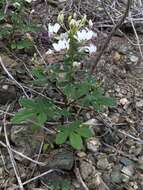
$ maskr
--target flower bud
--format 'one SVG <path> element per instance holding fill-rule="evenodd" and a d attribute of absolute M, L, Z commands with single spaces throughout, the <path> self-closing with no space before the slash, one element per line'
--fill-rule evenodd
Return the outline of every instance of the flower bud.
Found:
<path fill-rule="evenodd" d="M 93 27 L 93 23 L 91 19 L 90 19 L 88 23 L 89 24 L 89 28 L 92 28 Z"/>
<path fill-rule="evenodd" d="M 76 20 L 77 15 L 75 12 L 73 15 L 74 20 L 75 18 Z"/>
<path fill-rule="evenodd" d="M 69 24 L 72 19 L 72 17 L 71 14 L 68 18 L 68 22 Z"/>
<path fill-rule="evenodd" d="M 57 18 L 57 20 L 59 23 L 63 23 L 64 19 L 64 14 L 62 13 L 60 13 Z"/>
<path fill-rule="evenodd" d="M 87 20 L 87 16 L 85 14 L 82 19 L 82 22 L 84 25 Z"/>
<path fill-rule="evenodd" d="M 71 26 L 76 26 L 76 24 L 77 24 L 75 19 L 71 19 L 70 23 L 68 24 Z"/>

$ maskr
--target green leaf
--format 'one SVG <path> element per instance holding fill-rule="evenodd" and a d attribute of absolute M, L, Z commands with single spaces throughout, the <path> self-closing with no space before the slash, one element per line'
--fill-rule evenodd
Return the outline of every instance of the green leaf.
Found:
<path fill-rule="evenodd" d="M 16 43 L 12 43 L 11 45 L 11 49 L 16 49 L 17 46 Z"/>
<path fill-rule="evenodd" d="M 5 16 L 6 15 L 2 12 L 0 12 L 0 21 L 4 20 Z"/>
<path fill-rule="evenodd" d="M 76 131 L 79 135 L 86 138 L 90 138 L 92 135 L 92 134 L 91 130 L 87 127 L 79 127 L 81 128 L 77 128 Z"/>
<path fill-rule="evenodd" d="M 70 143 L 72 147 L 79 150 L 83 148 L 83 146 L 82 139 L 80 135 L 73 132 L 73 133 L 70 134 L 70 138 L 68 139 L 70 139 Z"/>
<path fill-rule="evenodd" d="M 60 190 L 70 190 L 71 181 L 69 180 L 63 180 L 61 185 L 62 187 L 61 186 L 62 189 Z"/>
<path fill-rule="evenodd" d="M 11 122 L 17 124 L 22 122 L 30 118 L 34 115 L 33 110 L 21 109 L 23 110 L 21 110 L 15 114 L 16 115 L 12 118 Z"/>
<path fill-rule="evenodd" d="M 49 149 L 49 144 L 48 143 L 44 143 L 43 146 L 43 150 L 44 152 L 47 151 L 48 147 Z"/>
<path fill-rule="evenodd" d="M 30 40 L 26 39 L 23 39 L 19 41 L 15 41 L 11 44 L 11 48 L 14 49 L 20 49 L 18 50 L 23 49 L 27 48 L 27 49 L 32 47 L 33 45 L 33 44 Z"/>
<path fill-rule="evenodd" d="M 47 118 L 47 113 L 43 112 L 40 112 L 38 116 L 37 117 L 38 123 L 42 125 L 46 122 Z"/>
<path fill-rule="evenodd" d="M 33 131 L 34 132 L 40 128 L 41 128 L 41 125 L 39 124 L 35 124 L 35 123 L 31 126 Z"/>
<path fill-rule="evenodd" d="M 19 100 L 19 102 L 23 107 L 30 108 L 34 108 L 36 105 L 34 101 L 30 99 L 23 98 Z"/>
<path fill-rule="evenodd" d="M 67 141 L 68 135 L 68 134 L 66 130 L 64 131 L 60 131 L 56 136 L 56 141 L 55 139 L 56 144 L 61 144 L 65 143 L 66 139 Z"/>
<path fill-rule="evenodd" d="M 116 100 L 114 98 L 108 97 L 103 97 L 103 96 L 99 98 L 96 100 L 96 103 L 100 105 L 111 106 L 116 106 Z"/>

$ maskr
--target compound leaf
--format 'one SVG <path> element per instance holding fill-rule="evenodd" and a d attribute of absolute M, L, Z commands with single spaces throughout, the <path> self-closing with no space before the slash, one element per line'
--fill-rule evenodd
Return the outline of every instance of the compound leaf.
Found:
<path fill-rule="evenodd" d="M 56 144 L 61 144 L 65 143 L 66 139 L 67 141 L 68 135 L 68 134 L 66 130 L 64 131 L 60 131 L 56 136 L 56 141 L 55 139 Z"/>
<path fill-rule="evenodd" d="M 15 123 L 20 123 L 30 118 L 34 115 L 33 110 L 21 109 L 23 110 L 21 110 L 15 114 L 16 115 L 12 118 L 11 122 L 17 124 Z"/>
<path fill-rule="evenodd" d="M 86 138 L 90 138 L 92 135 L 92 134 L 91 130 L 87 127 L 79 127 L 81 128 L 77 128 L 76 131 L 79 135 Z"/>
<path fill-rule="evenodd" d="M 68 139 L 70 139 L 70 143 L 72 147 L 79 150 L 83 148 L 83 146 L 82 139 L 80 135 L 74 132 L 70 134 L 70 138 Z"/>

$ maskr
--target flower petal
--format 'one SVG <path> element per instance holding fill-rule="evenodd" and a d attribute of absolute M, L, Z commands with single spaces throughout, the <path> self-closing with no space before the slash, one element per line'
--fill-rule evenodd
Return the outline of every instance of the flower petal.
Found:
<path fill-rule="evenodd" d="M 81 52 L 82 51 L 88 52 L 90 54 L 95 53 L 97 49 L 97 47 L 93 44 L 88 45 L 90 46 L 86 46 L 80 47 L 79 51 Z"/>
<path fill-rule="evenodd" d="M 55 33 L 56 34 L 60 28 L 60 25 L 57 23 L 56 22 L 53 26 L 50 22 L 48 25 L 48 28 L 49 36 L 51 36 Z"/>

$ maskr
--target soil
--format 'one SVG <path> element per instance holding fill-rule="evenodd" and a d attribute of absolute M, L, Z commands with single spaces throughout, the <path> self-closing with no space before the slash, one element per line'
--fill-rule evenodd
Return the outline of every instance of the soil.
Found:
<path fill-rule="evenodd" d="M 32 78 L 30 70 L 35 66 L 32 61 L 33 57 L 33 50 L 30 52 L 23 52 L 6 51 L 4 42 L 0 42 L 1 57 L 8 72 L 7 74 L 2 66 L 0 69 L 0 162 L 0 190 L 16 190 L 20 189 L 11 160 L 13 159 L 16 169 L 25 189 L 28 190 L 44 190 L 48 189 L 59 190 L 137 190 L 143 190 L 143 93 L 143 61 L 141 53 L 137 44 L 136 38 L 131 25 L 125 22 L 121 29 L 123 33 L 117 32 L 112 38 L 99 62 L 94 74 L 102 83 L 106 94 L 115 97 L 118 105 L 114 108 L 106 108 L 103 113 L 99 113 L 93 116 L 86 114 L 95 136 L 85 142 L 85 149 L 81 151 L 76 151 L 67 145 L 60 147 L 53 145 L 53 135 L 51 130 L 45 132 L 41 130 L 33 132 L 27 123 L 20 125 L 12 125 L 9 120 L 19 108 L 18 99 L 24 96 L 24 91 L 31 97 L 35 95 L 35 90 L 39 93 L 43 92 L 39 89 L 34 89 L 30 82 Z M 85 12 L 94 22 L 94 27 L 99 37 L 93 41 L 97 47 L 97 54 L 88 58 L 83 65 L 86 67 L 91 67 L 100 49 L 108 35 L 113 25 L 104 11 L 103 7 L 99 1 L 89 0 L 84 0 L 82 3 L 76 0 L 74 1 L 44 1 L 36 0 L 31 5 L 30 10 L 35 10 L 30 18 L 42 25 L 42 31 L 33 36 L 37 47 L 47 64 L 57 62 L 62 60 L 63 56 L 62 51 L 60 54 L 56 53 L 53 57 L 49 57 L 45 54 L 50 46 L 47 36 L 46 28 L 49 22 L 54 22 L 59 12 L 63 9 L 67 15 L 69 10 L 78 12 L 83 15 Z M 143 33 L 139 32 L 138 36 L 143 54 Z M 10 144 L 10 149 L 6 144 L 4 129 L 4 125 L 6 126 L 7 134 Z M 37 54 L 35 62 L 43 64 L 41 57 Z M 10 77 L 9 72 L 23 87 L 23 89 Z M 135 8 L 131 8 L 133 15 L 137 8 L 134 4 Z M 124 1 L 119 1 L 120 5 L 124 5 Z M 12 157 L 9 156 L 9 150 L 11 150 Z M 137 26 L 137 31 L 142 31 Z"/>

